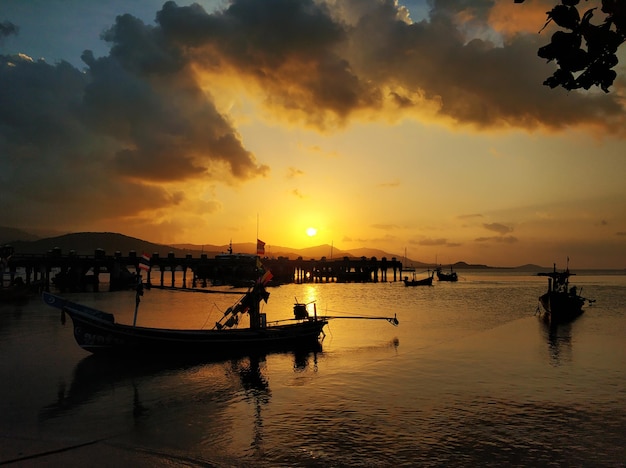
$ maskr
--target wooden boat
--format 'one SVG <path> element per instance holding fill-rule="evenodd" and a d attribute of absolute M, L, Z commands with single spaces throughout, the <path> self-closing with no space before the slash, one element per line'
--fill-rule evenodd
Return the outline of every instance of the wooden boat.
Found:
<path fill-rule="evenodd" d="M 411 280 L 410 281 L 406 275 L 403 279 L 405 286 L 409 287 L 414 286 L 432 286 L 434 274 L 434 271 L 431 273 L 429 269 L 427 278 L 420 279 L 416 279 L 414 272 Z"/>
<path fill-rule="evenodd" d="M 444 273 L 442 270 L 441 266 L 440 266 L 436 268 L 436 272 L 438 280 L 441 281 L 454 282 L 458 281 L 458 277 L 457 273 L 453 270 L 451 265 L 450 269 L 450 273 Z"/>
<path fill-rule="evenodd" d="M 74 325 L 74 339 L 84 349 L 93 353 L 120 353 L 124 355 L 147 353 L 152 354 L 193 354 L 209 358 L 218 355 L 251 351 L 273 351 L 298 349 L 319 342 L 319 338 L 324 335 L 323 329 L 330 318 L 365 318 L 384 319 L 395 325 L 399 324 L 396 318 L 380 317 L 320 317 L 315 310 L 311 316 L 306 304 L 296 303 L 294 307 L 294 318 L 271 323 L 267 322 L 265 314 L 260 313 L 260 300 L 268 300 L 269 294 L 265 289 L 263 281 L 257 281 L 234 306 L 228 308 L 220 321 L 216 323 L 213 329 L 189 329 L 185 330 L 152 328 L 136 326 L 136 308 L 134 325 L 116 323 L 114 315 L 76 303 L 49 293 L 43 293 L 44 302 L 63 311 L 62 316 L 69 315 Z M 237 328 L 240 316 L 248 312 L 250 320 L 250 328 Z M 140 284 L 137 289 L 137 307 L 140 301 L 139 297 L 143 292 Z"/>
<path fill-rule="evenodd" d="M 584 298 L 580 294 L 576 286 L 569 286 L 569 277 L 576 274 L 570 272 L 568 267 L 562 272 L 556 271 L 556 263 L 552 272 L 546 273 L 538 273 L 538 276 L 548 276 L 548 291 L 539 297 L 539 301 L 544 311 L 544 318 L 547 322 L 554 323 L 564 323 L 573 320 L 582 314 L 585 302 L 593 303 L 595 301 Z"/>

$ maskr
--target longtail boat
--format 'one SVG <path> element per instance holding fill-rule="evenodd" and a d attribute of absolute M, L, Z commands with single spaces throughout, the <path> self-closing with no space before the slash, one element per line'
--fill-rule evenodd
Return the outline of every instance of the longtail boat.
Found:
<path fill-rule="evenodd" d="M 583 312 L 583 307 L 587 301 L 590 304 L 596 301 L 585 298 L 581 295 L 582 287 L 579 291 L 575 285 L 570 287 L 569 278 L 575 274 L 570 272 L 568 267 L 563 271 L 557 271 L 555 263 L 552 272 L 544 273 L 538 273 L 538 276 L 544 276 L 548 277 L 548 290 L 539 297 L 539 302 L 544 311 L 543 316 L 546 321 L 552 323 L 561 323 L 570 321 L 580 316 Z"/>
<path fill-rule="evenodd" d="M 432 286 L 434 274 L 434 270 L 431 274 L 430 269 L 426 278 L 417 279 L 415 273 L 413 273 L 412 279 L 409 280 L 408 275 L 403 278 L 404 285 L 408 287 L 415 286 Z"/>
<path fill-rule="evenodd" d="M 451 265 L 450 269 L 450 273 L 446 273 L 442 270 L 441 266 L 440 266 L 436 268 L 436 272 L 438 280 L 441 281 L 454 282 L 458 281 L 458 277 L 457 273 L 453 270 Z"/>
<path fill-rule="evenodd" d="M 267 280 L 259 279 L 233 306 L 228 308 L 222 317 L 212 329 L 167 329 L 136 326 L 137 310 L 143 290 L 142 284 L 138 284 L 137 291 L 134 325 L 117 323 L 113 314 L 95 309 L 47 292 L 43 293 L 43 301 L 47 304 L 62 310 L 62 317 L 69 315 L 74 325 L 74 337 L 79 346 L 92 353 L 121 353 L 125 355 L 142 353 L 199 354 L 209 357 L 215 354 L 222 354 L 231 352 L 287 350 L 296 349 L 316 343 L 324 336 L 323 329 L 331 318 L 345 318 L 382 319 L 394 325 L 398 324 L 397 317 L 326 317 L 318 316 L 316 308 L 311 315 L 306 304 L 295 302 L 293 318 L 274 322 L 268 322 L 265 313 L 260 313 L 260 302 L 268 300 L 269 294 L 264 287 Z M 249 327 L 238 328 L 241 315 L 249 314 Z"/>

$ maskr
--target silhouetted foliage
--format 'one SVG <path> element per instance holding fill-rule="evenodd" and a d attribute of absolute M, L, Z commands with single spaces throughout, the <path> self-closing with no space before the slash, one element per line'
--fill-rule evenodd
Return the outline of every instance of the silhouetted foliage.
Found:
<path fill-rule="evenodd" d="M 605 17 L 603 23 L 596 25 L 591 23 L 596 8 L 589 8 L 581 16 L 577 7 L 581 0 L 562 0 L 552 10 L 547 12 L 548 18 L 544 28 L 552 21 L 565 31 L 558 31 L 553 34 L 551 43 L 538 49 L 538 55 L 549 62 L 553 60 L 557 63 L 558 68 L 553 75 L 545 80 L 543 84 L 553 88 L 561 86 L 568 90 L 583 88 L 587 90 L 595 85 L 608 93 L 617 75 L 613 69 L 618 63 L 616 52 L 626 39 L 626 0 L 602 0 L 601 10 Z M 522 3 L 526 0 L 514 0 L 515 3 Z"/>

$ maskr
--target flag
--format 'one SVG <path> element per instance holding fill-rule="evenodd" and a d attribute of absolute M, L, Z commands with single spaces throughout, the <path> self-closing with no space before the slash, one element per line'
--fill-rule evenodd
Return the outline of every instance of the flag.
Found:
<path fill-rule="evenodd" d="M 265 242 L 261 241 L 262 240 L 257 239 L 257 255 L 264 255 L 265 253 Z"/>
<path fill-rule="evenodd" d="M 272 271 L 267 270 L 262 276 L 259 282 L 263 285 L 267 284 L 273 277 L 273 274 L 270 272 Z"/>
<path fill-rule="evenodd" d="M 145 271 L 149 271 L 150 269 L 150 258 L 148 254 L 145 253 L 144 252 L 140 258 L 139 265 L 139 269 Z"/>

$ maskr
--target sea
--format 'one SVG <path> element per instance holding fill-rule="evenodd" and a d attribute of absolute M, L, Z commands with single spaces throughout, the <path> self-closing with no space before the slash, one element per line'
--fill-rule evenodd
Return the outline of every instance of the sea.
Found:
<path fill-rule="evenodd" d="M 531 272 L 489 271 L 460 271 L 458 283 L 435 282 L 432 287 L 407 287 L 398 282 L 289 284 L 269 288 L 270 298 L 262 309 L 269 321 L 292 317 L 294 302 L 307 303 L 320 315 L 332 316 L 319 348 L 304 351 L 233 356 L 214 360 L 157 358 L 139 362 L 131 358 L 101 359 L 84 351 L 74 341 L 71 321 L 62 324 L 60 313 L 35 297 L 23 303 L 0 305 L 0 464 L 9 466 L 258 467 L 626 467 L 626 274 L 622 272 L 580 272 L 571 279 L 585 297 L 595 300 L 577 320 L 551 328 L 538 315 L 538 298 L 547 288 L 547 279 Z M 138 308 L 137 325 L 176 328 L 210 328 L 245 290 L 220 287 L 208 293 L 147 289 Z M 135 306 L 134 291 L 111 292 L 64 294 L 71 299 L 114 314 L 117 322 L 133 324 Z M 385 319 L 396 316 L 398 326 Z"/>

